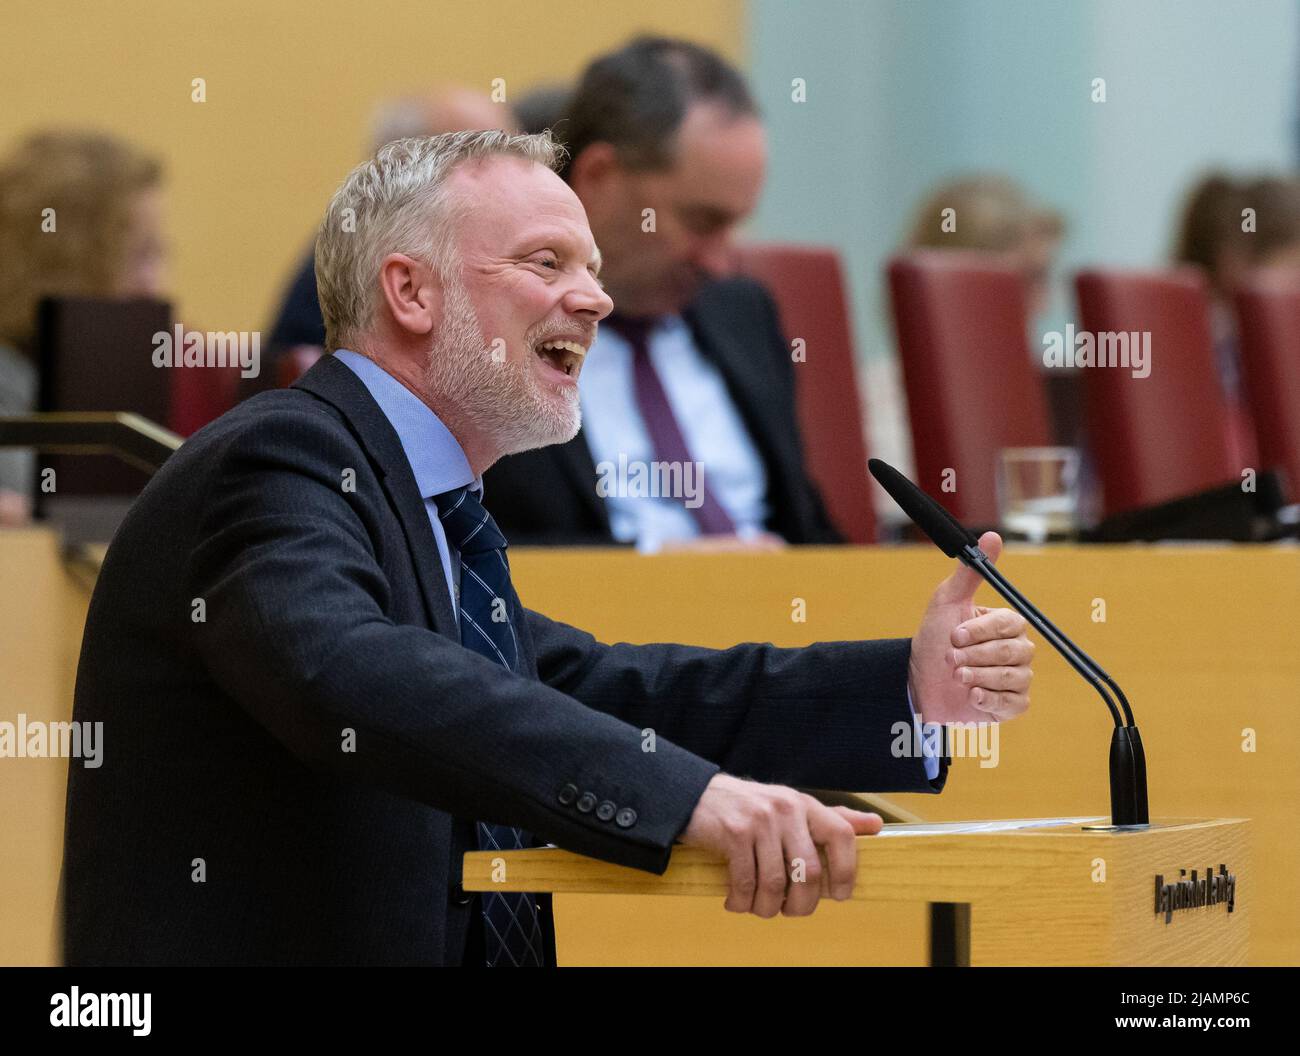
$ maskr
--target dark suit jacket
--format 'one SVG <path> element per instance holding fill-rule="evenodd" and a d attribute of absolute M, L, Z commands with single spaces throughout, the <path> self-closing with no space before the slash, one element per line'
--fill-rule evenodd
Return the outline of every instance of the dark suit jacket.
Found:
<path fill-rule="evenodd" d="M 708 284 L 683 314 L 703 356 L 716 365 L 766 469 L 770 512 L 767 529 L 796 544 L 842 543 L 843 538 L 831 522 L 820 495 L 806 469 L 795 406 L 793 366 L 772 299 L 761 285 L 749 279 L 737 278 Z M 612 540 L 605 500 L 597 494 L 595 462 L 582 432 L 571 442 L 510 456 L 485 473 L 485 497 L 505 535 L 517 544 L 560 545 L 609 544 Z M 708 464 L 708 453 L 694 451 L 693 457 Z"/>
<path fill-rule="evenodd" d="M 919 761 L 891 757 L 891 723 L 910 720 L 905 695 L 909 640 L 820 644 L 799 651 L 747 644 L 721 651 L 673 645 L 608 645 L 511 601 L 526 677 L 463 649 L 427 514 L 396 434 L 359 379 L 344 364 L 326 356 L 295 387 L 256 396 L 197 433 L 155 475 L 120 528 L 107 555 L 89 610 L 77 680 L 74 719 L 105 723 L 102 767 L 70 767 L 64 868 L 67 964 L 460 964 L 476 906 L 458 891 L 461 853 L 473 847 L 473 818 L 516 825 L 574 852 L 660 873 L 708 781 L 719 770 L 803 787 L 935 791 Z M 657 731 L 656 751 L 643 751 L 644 728 Z M 607 801 L 618 809 L 607 821 L 591 804 Z"/>

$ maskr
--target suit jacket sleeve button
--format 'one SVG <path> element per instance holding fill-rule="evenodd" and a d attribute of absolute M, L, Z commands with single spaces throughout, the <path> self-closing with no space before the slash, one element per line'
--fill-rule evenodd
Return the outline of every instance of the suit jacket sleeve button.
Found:
<path fill-rule="evenodd" d="M 600 820 L 604 822 L 608 821 L 613 818 L 617 810 L 616 804 L 609 800 L 605 800 L 599 804 L 596 810 L 596 817 Z"/>
<path fill-rule="evenodd" d="M 561 804 L 567 806 L 572 804 L 578 795 L 578 790 L 577 786 L 571 783 L 567 783 L 559 792 L 558 799 Z"/>
<path fill-rule="evenodd" d="M 590 813 L 595 807 L 597 803 L 596 796 L 590 792 L 585 792 L 577 801 L 576 806 L 579 811 L 585 813 Z"/>
<path fill-rule="evenodd" d="M 618 811 L 616 818 L 616 824 L 624 828 L 629 828 L 633 826 L 637 819 L 637 814 L 635 810 L 629 807 L 624 807 Z"/>

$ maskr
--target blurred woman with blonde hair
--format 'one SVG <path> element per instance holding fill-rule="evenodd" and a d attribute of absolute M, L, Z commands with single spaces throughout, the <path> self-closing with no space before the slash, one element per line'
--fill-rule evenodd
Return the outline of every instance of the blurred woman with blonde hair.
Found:
<path fill-rule="evenodd" d="M 26 413 L 35 407 L 38 386 L 34 348 L 37 305 L 44 296 L 160 297 L 165 286 L 167 249 L 162 232 L 162 168 L 159 160 L 112 136 L 95 132 L 43 131 L 26 136 L 0 163 L 0 414 Z M 0 525 L 24 524 L 29 518 L 35 471 L 35 455 L 27 451 L 0 448 Z"/>
<path fill-rule="evenodd" d="M 918 206 L 906 244 L 911 248 L 931 248 L 980 251 L 1004 255 L 1025 274 L 1027 307 L 1030 321 L 1043 312 L 1049 299 L 1051 268 L 1066 227 L 1060 213 L 1035 203 L 1013 180 L 995 173 L 961 177 L 938 187 Z M 944 222 L 946 217 L 952 217 L 952 224 Z"/>

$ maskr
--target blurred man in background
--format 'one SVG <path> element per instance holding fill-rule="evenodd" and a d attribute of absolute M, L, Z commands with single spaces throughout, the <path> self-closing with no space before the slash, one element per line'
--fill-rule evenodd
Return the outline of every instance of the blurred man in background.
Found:
<path fill-rule="evenodd" d="M 590 64 L 556 127 L 570 153 L 564 176 L 583 204 L 604 259 L 602 279 L 618 308 L 598 334 L 580 379 L 584 431 L 569 443 L 504 459 L 485 478 L 495 514 L 508 537 L 519 543 L 561 544 L 632 543 L 645 550 L 682 546 L 724 548 L 841 541 L 806 470 L 795 409 L 793 364 L 771 298 L 757 282 L 733 277 L 732 237 L 757 204 L 765 176 L 767 144 L 757 107 L 740 73 L 709 49 L 680 40 L 644 37 Z M 677 494 L 647 493 L 652 466 L 674 467 L 684 485 Z"/>
<path fill-rule="evenodd" d="M 513 108 L 522 131 L 528 134 L 536 134 L 544 131 L 556 130 L 556 139 L 563 139 L 558 127 L 572 98 L 573 87 L 567 84 L 555 83 L 539 85 L 515 100 Z"/>

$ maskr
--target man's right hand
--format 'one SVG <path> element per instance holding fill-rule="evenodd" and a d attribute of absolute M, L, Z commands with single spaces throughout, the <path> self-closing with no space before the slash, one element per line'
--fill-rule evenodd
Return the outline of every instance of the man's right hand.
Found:
<path fill-rule="evenodd" d="M 706 848 L 727 858 L 731 887 L 724 907 L 729 911 L 769 918 L 776 915 L 801 916 L 813 913 L 823 893 L 841 901 L 851 897 L 857 870 L 857 835 L 877 835 L 884 823 L 879 815 L 841 806 L 827 807 L 814 798 L 789 787 L 759 783 L 718 772 L 709 782 L 680 838 L 682 844 Z M 802 861 L 801 883 L 795 866 Z M 825 848 L 826 868 L 818 851 Z"/>

